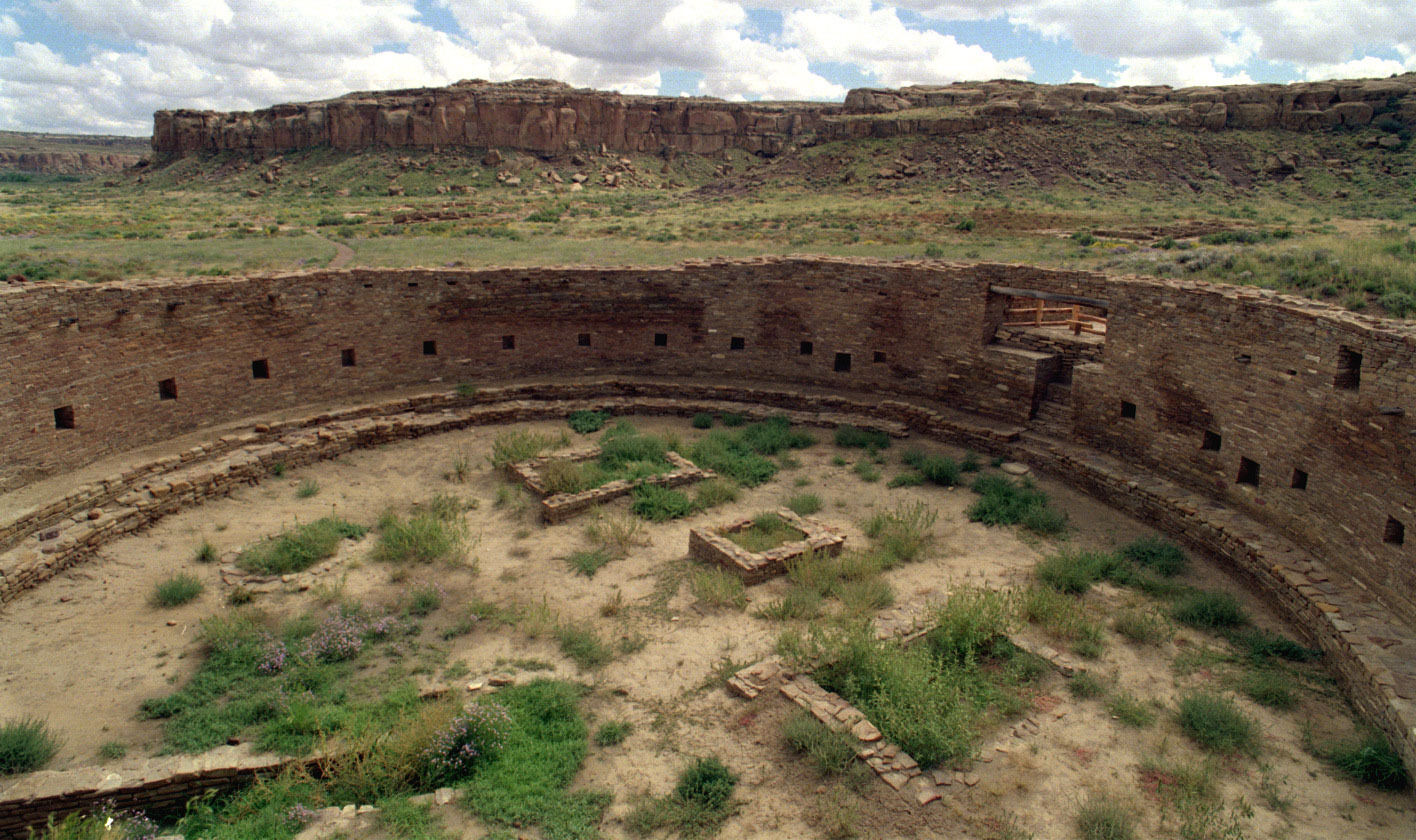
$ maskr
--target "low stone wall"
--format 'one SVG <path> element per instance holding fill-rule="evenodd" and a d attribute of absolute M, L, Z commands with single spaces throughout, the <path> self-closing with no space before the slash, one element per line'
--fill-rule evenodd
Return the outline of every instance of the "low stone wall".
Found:
<path fill-rule="evenodd" d="M 541 511 L 543 520 L 550 525 L 565 521 L 598 506 L 630 494 L 638 487 L 645 486 L 676 487 L 715 477 L 715 473 L 700 468 L 676 453 L 670 451 L 664 456 L 674 467 L 672 471 L 635 480 L 617 479 L 591 489 L 576 493 L 550 493 L 542 480 L 541 473 L 548 464 L 557 461 L 587 461 L 599 456 L 599 448 L 587 452 L 556 456 L 547 456 L 507 466 L 508 474 L 541 497 Z"/>
<path fill-rule="evenodd" d="M 799 516 L 787 508 L 778 508 L 775 513 L 803 534 L 802 538 L 763 552 L 751 552 L 729 539 L 726 534 L 744 530 L 752 525 L 753 519 L 745 519 L 717 528 L 692 528 L 689 533 L 688 552 L 690 557 L 699 562 L 718 565 L 738 575 L 747 584 L 751 585 L 785 573 L 789 563 L 812 551 L 834 556 L 840 554 L 846 537 L 816 520 Z"/>
<path fill-rule="evenodd" d="M 90 812 L 107 805 L 119 810 L 139 809 L 154 817 L 181 815 L 189 799 L 211 791 L 224 792 L 245 785 L 258 776 L 270 776 L 292 767 L 305 767 L 317 772 L 322 760 L 318 758 L 295 759 L 267 754 L 254 754 L 247 745 L 219 747 L 200 755 L 167 757 L 65 771 L 41 771 L 16 777 L 0 786 L 0 840 L 24 840 L 32 829 L 39 830 L 51 816 L 57 821 L 70 814 Z"/>

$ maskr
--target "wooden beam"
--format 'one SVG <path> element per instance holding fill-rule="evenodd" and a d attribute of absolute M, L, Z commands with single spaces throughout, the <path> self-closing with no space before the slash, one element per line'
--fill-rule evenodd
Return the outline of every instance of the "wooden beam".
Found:
<path fill-rule="evenodd" d="M 991 285 L 988 290 L 993 293 L 1016 297 L 1031 298 L 1045 301 L 1078 304 L 1109 310 L 1110 306 L 1109 301 L 1081 296 Z"/>

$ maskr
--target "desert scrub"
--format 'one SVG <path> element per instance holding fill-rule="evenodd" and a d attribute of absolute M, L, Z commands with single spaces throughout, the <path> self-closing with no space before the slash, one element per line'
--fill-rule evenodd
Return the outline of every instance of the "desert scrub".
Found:
<path fill-rule="evenodd" d="M 1018 524 L 1038 534 L 1053 535 L 1060 533 L 1066 529 L 1066 516 L 1050 507 L 1049 498 L 1028 479 L 1016 483 L 1002 476 L 984 474 L 973 483 L 973 490 L 981 496 L 966 511 L 970 520 L 992 526 Z"/>
<path fill-rule="evenodd" d="M 1173 618 L 1192 627 L 1208 629 L 1218 629 L 1231 628 L 1250 623 L 1248 615 L 1235 597 L 1227 592 L 1198 591 L 1185 596 L 1174 605 Z"/>
<path fill-rule="evenodd" d="M 267 575 L 287 574 L 302 571 L 334 554 L 341 540 L 362 538 L 368 529 L 336 517 L 325 517 L 258 543 L 242 551 L 236 559 L 236 565 L 245 571 Z"/>
<path fill-rule="evenodd" d="M 49 762 L 59 750 L 60 741 L 43 720 L 32 717 L 6 719 L 0 726 L 0 775 L 31 772 L 39 769 Z"/>
<path fill-rule="evenodd" d="M 218 552 L 215 546 L 209 541 L 204 539 L 197 549 L 194 555 L 194 560 L 199 563 L 204 564 L 209 564 L 215 562 L 218 558 Z"/>
<path fill-rule="evenodd" d="M 492 465 L 499 468 L 509 464 L 528 460 L 538 455 L 545 450 L 567 445 L 569 441 L 564 434 L 558 438 L 524 429 L 513 429 L 500 432 L 494 437 L 490 459 Z"/>
<path fill-rule="evenodd" d="M 950 487 L 958 484 L 962 469 L 959 463 L 950 458 L 936 455 L 927 455 L 919 449 L 911 449 L 902 456 L 903 463 L 915 469 L 922 478 L 940 486 Z"/>
<path fill-rule="evenodd" d="M 746 550 L 755 553 L 764 552 L 784 544 L 804 539 L 805 534 L 776 513 L 766 512 L 756 515 L 748 527 L 733 531 L 722 532 L 722 536 Z"/>
<path fill-rule="evenodd" d="M 1160 537 L 1152 536 L 1136 540 L 1121 548 L 1119 552 L 1120 556 L 1140 567 L 1147 568 L 1165 577 L 1172 577 L 1184 572 L 1189 564 L 1184 553 L 1178 546 Z"/>
<path fill-rule="evenodd" d="M 204 586 L 200 580 L 190 573 L 178 573 L 167 578 L 157 584 L 149 602 L 156 607 L 175 607 L 189 602 L 197 598 L 204 590 Z"/>
<path fill-rule="evenodd" d="M 593 578 L 598 570 L 609 563 L 613 559 L 608 552 L 600 549 L 576 551 L 566 557 L 566 563 L 573 571 L 588 578 Z"/>
<path fill-rule="evenodd" d="M 1318 754 L 1351 778 L 1383 790 L 1402 791 L 1411 787 L 1411 777 L 1399 754 L 1385 736 L 1375 731 L 1368 731 L 1351 740 L 1331 744 L 1317 750 Z"/>
<path fill-rule="evenodd" d="M 819 512 L 822 507 L 822 501 L 818 495 L 810 493 L 798 493 L 787 499 L 785 506 L 801 517 Z"/>
<path fill-rule="evenodd" d="M 747 602 L 745 586 L 738 576 L 726 570 L 714 567 L 693 569 L 690 575 L 690 588 L 695 597 L 706 604 L 715 607 L 741 609 L 745 607 Z"/>
<path fill-rule="evenodd" d="M 414 513 L 406 519 L 387 513 L 379 522 L 379 536 L 370 556 L 377 561 L 389 563 L 430 563 L 438 561 L 452 561 L 460 558 L 465 550 L 465 529 L 461 521 L 448 519 L 432 509 Z"/>
<path fill-rule="evenodd" d="M 1079 807 L 1075 820 L 1078 836 L 1083 840 L 1132 840 L 1135 836 L 1135 825 L 1134 808 L 1111 796 L 1092 794 Z"/>
<path fill-rule="evenodd" d="M 791 714 L 783 726 L 783 737 L 794 750 L 806 756 L 822 775 L 843 774 L 855 760 L 858 743 L 854 737 L 845 732 L 838 732 L 827 727 L 810 714 L 799 708 Z"/>
<path fill-rule="evenodd" d="M 555 636 L 562 653 L 577 664 L 582 670 L 592 670 L 603 666 L 613 659 L 613 650 L 589 624 L 562 624 L 555 628 Z"/>
<path fill-rule="evenodd" d="M 933 528 L 937 520 L 938 513 L 921 502 L 896 506 L 893 510 L 877 512 L 861 525 L 864 532 L 888 561 L 888 565 L 911 562 L 922 559 L 925 553 L 933 544 L 935 539 Z"/>
<path fill-rule="evenodd" d="M 1246 714 L 1229 698 L 1203 692 L 1191 692 L 1180 699 L 1177 718 L 1182 730 L 1197 743 L 1206 749 L 1216 752 L 1255 752 L 1258 740 L 1258 727 L 1255 721 Z"/>
<path fill-rule="evenodd" d="M 645 836 L 661 829 L 671 829 L 687 839 L 713 834 L 734 811 L 732 797 L 737 781 L 736 775 L 715 757 L 697 759 L 680 773 L 673 792 L 665 797 L 645 798 L 626 816 L 626 824 L 633 834 Z"/>
<path fill-rule="evenodd" d="M 597 746 L 606 747 L 615 746 L 623 742 L 633 730 L 632 724 L 626 721 L 611 721 L 600 725 L 595 731 L 594 740 Z"/>
<path fill-rule="evenodd" d="M 663 522 L 688 516 L 695 512 L 695 504 L 683 492 L 655 485 L 642 485 L 634 488 L 632 495 L 631 510 L 634 514 L 652 522 Z"/>
<path fill-rule="evenodd" d="M 698 483 L 695 488 L 694 504 L 698 509 L 703 510 L 737 500 L 739 496 L 739 489 L 732 481 L 721 478 L 713 478 Z"/>
<path fill-rule="evenodd" d="M 858 448 L 879 450 L 889 448 L 891 444 L 891 439 L 889 435 L 882 431 L 862 429 L 852 425 L 844 424 L 837 427 L 834 434 L 834 441 L 837 446 L 845 448 Z"/>
<path fill-rule="evenodd" d="M 570 413 L 568 417 L 568 424 L 573 431 L 580 434 L 588 434 L 599 431 L 605 427 L 609 417 L 605 412 L 589 410 L 578 410 Z"/>
<path fill-rule="evenodd" d="M 598 513 L 585 529 L 586 536 L 598 550 L 609 555 L 613 559 L 624 559 L 631 549 L 645 542 L 643 521 L 631 515 Z"/>

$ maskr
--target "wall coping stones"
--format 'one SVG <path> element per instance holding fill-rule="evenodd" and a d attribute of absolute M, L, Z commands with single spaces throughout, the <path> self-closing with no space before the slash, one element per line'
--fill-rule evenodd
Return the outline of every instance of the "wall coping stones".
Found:
<path fill-rule="evenodd" d="M 599 456 L 601 450 L 597 447 L 586 451 L 545 456 L 522 462 L 507 465 L 506 472 L 513 480 L 521 482 L 527 489 L 540 496 L 542 517 L 549 525 L 562 522 L 600 505 L 628 495 L 640 486 L 676 487 L 715 477 L 715 473 L 701 469 L 676 452 L 666 452 L 665 457 L 674 468 L 669 472 L 647 476 L 633 481 L 617 479 L 585 491 L 574 493 L 550 493 L 541 477 L 545 467 L 552 462 L 585 462 Z"/>

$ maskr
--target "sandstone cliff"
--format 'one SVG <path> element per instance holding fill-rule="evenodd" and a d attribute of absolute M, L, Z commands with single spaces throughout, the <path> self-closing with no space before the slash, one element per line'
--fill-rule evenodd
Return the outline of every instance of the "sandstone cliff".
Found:
<path fill-rule="evenodd" d="M 73 174 L 93 172 L 116 172 L 136 165 L 142 156 L 133 154 L 90 152 L 32 152 L 0 149 L 0 170 L 16 170 L 30 172 Z"/>
<path fill-rule="evenodd" d="M 1383 123 L 1409 127 L 1416 123 L 1416 73 L 1385 79 L 1171 89 L 1165 86 L 1105 88 L 1086 84 L 1048 85 L 1006 81 L 850 91 L 844 103 L 738 103 L 706 98 L 635 96 L 572 87 L 550 80 L 523 80 L 497 84 L 474 80 L 439 88 L 357 93 L 319 102 L 286 104 L 255 112 L 160 111 L 155 114 L 152 147 L 159 155 L 170 157 L 201 151 L 263 152 L 321 146 L 350 150 L 368 147 L 500 147 L 550 155 L 599 145 L 616 151 L 712 153 L 730 148 L 773 156 L 791 145 L 857 137 L 957 133 L 1009 121 L 1073 118 L 1161 124 L 1211 131 L 1236 128 L 1312 131 Z"/>

